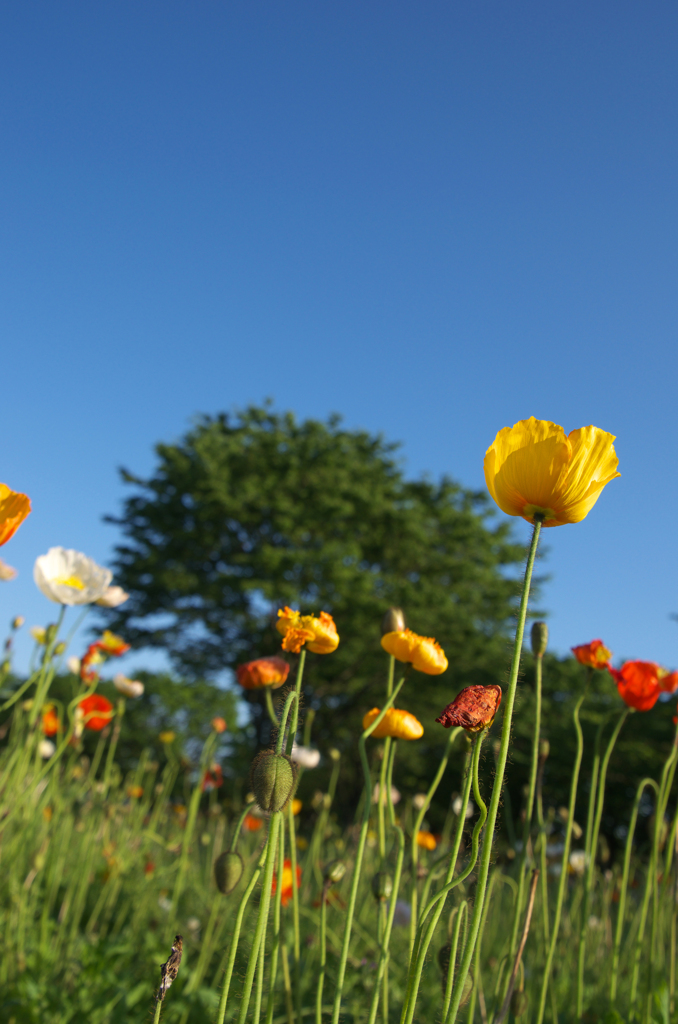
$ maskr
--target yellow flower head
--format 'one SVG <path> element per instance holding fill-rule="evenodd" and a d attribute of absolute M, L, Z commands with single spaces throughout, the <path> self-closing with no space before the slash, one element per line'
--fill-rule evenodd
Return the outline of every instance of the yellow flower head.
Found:
<path fill-rule="evenodd" d="M 421 636 L 408 629 L 386 633 L 381 639 L 381 646 L 398 660 L 404 662 L 410 662 L 416 670 L 433 675 L 441 674 L 447 669 L 448 663 L 443 650 L 434 639 Z"/>
<path fill-rule="evenodd" d="M 389 708 L 381 722 L 372 733 L 371 737 L 379 739 L 389 737 L 396 739 L 414 740 L 420 738 L 424 732 L 423 727 L 413 714 L 401 709 Z M 380 708 L 374 708 L 363 717 L 363 730 L 367 729 L 380 713 Z"/>
<path fill-rule="evenodd" d="M 566 436 L 561 426 L 532 417 L 500 430 L 485 456 L 484 469 L 487 487 L 498 506 L 507 514 L 522 517 L 533 524 L 535 515 L 543 516 L 543 525 L 548 527 L 578 522 L 585 518 L 597 500 L 604 486 L 617 476 L 618 461 L 613 445 L 614 435 L 592 426 L 576 429 Z"/>
<path fill-rule="evenodd" d="M 307 615 L 302 616 L 299 612 L 286 607 L 278 611 L 277 631 L 283 635 L 282 649 L 298 654 L 304 644 L 312 653 L 325 654 L 332 653 L 337 647 L 339 643 L 339 638 L 334 621 L 331 615 L 323 611 L 318 617 Z"/>

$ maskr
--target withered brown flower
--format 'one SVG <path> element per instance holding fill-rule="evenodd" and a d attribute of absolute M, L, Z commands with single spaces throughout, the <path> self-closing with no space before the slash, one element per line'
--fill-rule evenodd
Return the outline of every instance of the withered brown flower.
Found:
<path fill-rule="evenodd" d="M 497 684 L 485 685 L 474 685 L 465 687 L 445 709 L 436 720 L 446 728 L 453 726 L 460 726 L 469 732 L 475 733 L 491 726 L 501 702 L 502 690 Z"/>

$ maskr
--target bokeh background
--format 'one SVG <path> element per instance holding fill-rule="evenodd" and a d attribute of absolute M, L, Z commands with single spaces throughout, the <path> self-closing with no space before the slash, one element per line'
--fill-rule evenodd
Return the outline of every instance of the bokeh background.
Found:
<path fill-rule="evenodd" d="M 302 418 L 343 414 L 346 424 L 400 439 L 407 474 L 451 475 L 468 487 L 483 488 L 482 458 L 497 429 L 532 414 L 574 428 L 591 422 L 618 435 L 621 478 L 610 485 L 584 524 L 549 531 L 540 571 L 552 574 L 542 593 L 556 652 L 601 635 L 618 657 L 648 658 L 678 667 L 676 508 L 676 410 L 678 71 L 675 56 L 678 9 L 668 2 L 475 3 L 333 2 L 64 2 L 27 2 L 0 7 L 0 328 L 2 339 L 2 481 L 32 496 L 34 512 L 1 554 L 21 575 L 0 587 L 0 619 L 23 613 L 31 624 L 48 622 L 56 610 L 33 588 L 32 561 L 53 544 L 79 548 L 105 564 L 119 535 L 101 517 L 120 510 L 119 465 L 143 475 L 154 466 L 153 444 L 178 438 L 196 415 L 271 400 Z M 139 652 L 114 668 L 161 667 L 161 656 Z M 29 662 L 26 636 L 17 645 L 17 667 Z"/>

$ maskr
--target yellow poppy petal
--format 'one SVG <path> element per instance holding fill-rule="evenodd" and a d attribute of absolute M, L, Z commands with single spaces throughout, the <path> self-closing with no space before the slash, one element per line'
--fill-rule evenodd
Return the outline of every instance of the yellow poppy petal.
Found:
<path fill-rule="evenodd" d="M 621 474 L 617 471 L 618 461 L 613 445 L 616 436 L 593 426 L 589 426 L 572 431 L 569 436 L 572 452 L 565 488 L 557 503 L 558 524 L 573 523 L 581 521 L 588 513 L 596 502 L 606 484 Z"/>

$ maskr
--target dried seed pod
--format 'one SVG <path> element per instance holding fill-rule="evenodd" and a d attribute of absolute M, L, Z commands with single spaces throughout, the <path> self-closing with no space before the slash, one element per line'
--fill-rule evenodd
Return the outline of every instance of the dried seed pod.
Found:
<path fill-rule="evenodd" d="M 381 622 L 381 632 L 382 636 L 388 633 L 402 631 L 406 628 L 405 621 L 405 617 L 403 612 L 400 608 L 392 607 L 383 615 Z"/>
<path fill-rule="evenodd" d="M 532 625 L 531 634 L 531 645 L 533 654 L 537 657 L 542 657 L 546 650 L 548 642 L 548 625 L 544 622 L 536 622 Z"/>
<path fill-rule="evenodd" d="M 383 901 L 387 900 L 391 897 L 393 889 L 393 882 L 391 876 L 386 872 L 379 872 L 373 877 L 372 884 L 372 890 L 376 900 Z"/>
<path fill-rule="evenodd" d="M 263 810 L 273 813 L 283 810 L 294 791 L 296 780 L 296 766 L 287 755 L 277 754 L 270 750 L 260 751 L 252 764 L 250 774 L 250 784 L 258 804 Z"/>
<path fill-rule="evenodd" d="M 242 857 L 235 851 L 230 850 L 222 853 L 215 862 L 214 869 L 216 883 L 221 893 L 228 896 L 236 887 L 242 875 L 244 868 Z"/>

